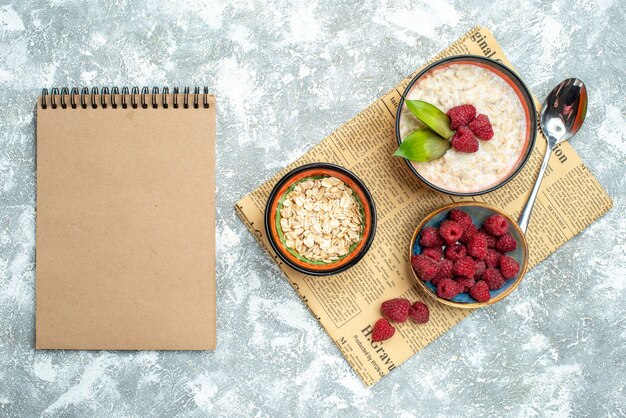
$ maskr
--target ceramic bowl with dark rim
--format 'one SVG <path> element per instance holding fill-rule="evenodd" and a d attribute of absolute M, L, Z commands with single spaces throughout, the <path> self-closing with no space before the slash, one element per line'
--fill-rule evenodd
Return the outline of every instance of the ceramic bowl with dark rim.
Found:
<path fill-rule="evenodd" d="M 494 138 L 489 141 L 479 140 L 479 153 L 464 154 L 453 150 L 439 159 L 425 163 L 418 163 L 405 159 L 406 163 L 415 176 L 432 189 L 451 195 L 462 196 L 474 196 L 490 192 L 503 186 L 516 176 L 528 160 L 536 139 L 537 116 L 534 101 L 527 87 L 513 71 L 501 63 L 484 57 L 471 55 L 462 55 L 445 58 L 435 62 L 422 70 L 411 80 L 401 97 L 396 116 L 396 139 L 399 146 L 403 139 L 420 126 L 418 119 L 408 111 L 405 102 L 406 98 L 445 103 L 438 106 L 445 113 L 451 107 L 466 103 L 475 104 L 478 112 L 487 114 L 494 127 Z M 519 142 L 511 143 L 511 138 Z"/>
<path fill-rule="evenodd" d="M 525 236 L 514 219 L 505 212 L 493 206 L 480 202 L 460 202 L 447 205 L 431 213 L 419 223 L 411 239 L 409 249 L 409 260 L 414 256 L 422 253 L 422 248 L 419 243 L 419 237 L 422 230 L 428 226 L 437 227 L 447 218 L 449 211 L 456 208 L 463 210 L 470 215 L 475 226 L 479 229 L 486 217 L 495 214 L 499 214 L 505 217 L 509 223 L 509 231 L 517 242 L 517 248 L 513 251 L 506 254 L 516 260 L 520 267 L 518 274 L 513 278 L 506 280 L 502 288 L 490 291 L 491 299 L 486 302 L 478 302 L 466 293 L 462 293 L 449 300 L 441 298 L 437 295 L 436 288 L 432 283 L 421 280 L 412 267 L 411 269 L 419 286 L 430 296 L 443 304 L 455 307 L 471 309 L 491 305 L 503 299 L 516 289 L 520 283 L 527 269 L 528 259 L 528 246 Z"/>
<path fill-rule="evenodd" d="M 369 250 L 375 236 L 377 218 L 374 201 L 369 191 L 363 182 L 352 172 L 342 167 L 329 163 L 313 163 L 298 167 L 288 173 L 279 180 L 271 192 L 265 208 L 264 220 L 266 233 L 271 246 L 281 260 L 294 269 L 306 274 L 316 276 L 326 276 L 340 273 L 357 264 Z M 282 205 L 288 193 L 293 190 L 295 185 L 306 180 L 323 178 L 326 177 L 335 177 L 344 182 L 352 191 L 355 198 L 361 209 L 363 227 L 358 241 L 351 246 L 348 253 L 337 260 L 330 262 L 317 261 L 308 259 L 297 253 L 294 249 L 287 247 L 281 225 L 281 213 Z"/>

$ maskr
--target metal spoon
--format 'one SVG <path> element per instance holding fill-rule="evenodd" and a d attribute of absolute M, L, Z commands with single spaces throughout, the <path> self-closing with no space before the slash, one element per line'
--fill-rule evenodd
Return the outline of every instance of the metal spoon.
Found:
<path fill-rule="evenodd" d="M 540 113 L 540 123 L 541 129 L 547 139 L 547 149 L 534 186 L 519 219 L 518 223 L 522 231 L 526 232 L 537 195 L 552 152 L 556 145 L 567 140 L 577 133 L 582 125 L 586 115 L 588 97 L 585 85 L 582 81 L 576 78 L 570 78 L 563 81 L 555 87 L 545 100 Z"/>

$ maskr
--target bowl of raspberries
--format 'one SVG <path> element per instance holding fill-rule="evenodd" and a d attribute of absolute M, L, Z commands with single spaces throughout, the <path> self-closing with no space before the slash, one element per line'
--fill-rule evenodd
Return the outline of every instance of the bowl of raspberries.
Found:
<path fill-rule="evenodd" d="M 501 300 L 509 294 L 519 285 L 527 268 L 528 256 L 528 246 L 524 234 L 514 220 L 502 210 L 481 202 L 461 202 L 447 205 L 429 214 L 417 227 L 411 240 L 410 249 L 411 266 L 418 283 L 430 296 L 447 305 L 462 308 L 474 308 L 490 305 Z"/>

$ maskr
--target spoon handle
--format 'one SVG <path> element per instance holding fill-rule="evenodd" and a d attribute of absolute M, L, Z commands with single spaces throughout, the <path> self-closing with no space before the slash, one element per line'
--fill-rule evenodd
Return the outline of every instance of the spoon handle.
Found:
<path fill-rule="evenodd" d="M 528 227 L 535 201 L 537 197 L 545 172 L 547 168 L 550 157 L 552 153 L 553 148 L 548 141 L 546 152 L 544 156 L 542 164 L 539 170 L 537 178 L 526 204 L 523 209 L 519 218 L 518 223 L 521 230 L 526 234 Z"/>

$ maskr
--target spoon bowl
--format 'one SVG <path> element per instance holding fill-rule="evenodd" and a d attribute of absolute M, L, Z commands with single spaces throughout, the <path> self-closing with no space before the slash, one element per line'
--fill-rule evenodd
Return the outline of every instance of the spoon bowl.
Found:
<path fill-rule="evenodd" d="M 546 99 L 540 113 L 540 124 L 542 131 L 549 141 L 554 140 L 554 145 L 570 139 L 573 135 L 577 133 L 585 120 L 588 99 L 587 94 L 586 87 L 582 81 L 576 78 L 571 78 L 563 81 L 553 89 Z"/>

